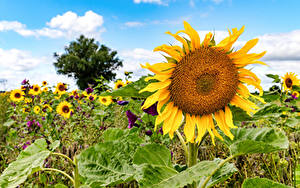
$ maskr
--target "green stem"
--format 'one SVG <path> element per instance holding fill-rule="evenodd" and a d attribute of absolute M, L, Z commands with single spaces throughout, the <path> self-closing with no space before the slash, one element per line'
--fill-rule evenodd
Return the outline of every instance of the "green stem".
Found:
<path fill-rule="evenodd" d="M 73 184 L 74 186 L 75 184 L 75 182 L 73 178 L 69 175 L 63 171 L 57 169 L 51 168 L 42 168 L 41 171 L 51 171 L 58 172 L 64 175 L 70 179 Z"/>
<path fill-rule="evenodd" d="M 192 167 L 193 166 L 197 163 L 198 151 L 198 147 L 197 143 L 190 143 L 189 141 L 188 146 L 188 154 L 187 163 L 188 167 Z M 194 183 L 188 185 L 188 188 L 195 188 L 197 187 L 197 183 L 196 182 L 192 182 Z"/>
<path fill-rule="evenodd" d="M 210 179 L 217 171 L 218 170 L 227 162 L 234 158 L 235 157 L 237 156 L 233 155 L 231 156 L 230 156 L 218 164 L 217 168 L 212 172 L 210 174 L 205 180 L 203 184 L 202 183 L 201 188 L 205 188 L 207 183 L 208 183 Z"/>
<path fill-rule="evenodd" d="M 65 155 L 60 153 L 52 152 L 51 154 L 63 157 L 67 159 L 73 166 L 77 166 L 76 165 L 73 161 L 73 160 L 69 158 L 69 157 Z"/>
<path fill-rule="evenodd" d="M 175 131 L 181 143 L 184 150 L 186 159 L 188 159 L 188 150 L 184 140 L 182 136 L 178 130 Z"/>
<path fill-rule="evenodd" d="M 78 168 L 78 163 L 75 155 L 74 160 L 75 165 L 74 170 L 74 179 L 75 181 L 74 186 L 75 188 L 79 188 L 80 186 L 80 178 Z"/>

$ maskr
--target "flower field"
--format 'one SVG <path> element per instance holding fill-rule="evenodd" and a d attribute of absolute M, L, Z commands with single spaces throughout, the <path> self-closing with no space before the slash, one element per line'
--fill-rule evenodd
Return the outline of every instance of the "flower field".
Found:
<path fill-rule="evenodd" d="M 0 187 L 52 187 L 56 188 L 73 187 L 151 187 L 155 188 L 186 187 L 190 188 L 203 187 L 238 187 L 249 188 L 258 186 L 265 187 L 300 187 L 300 81 L 294 73 L 287 73 L 283 75 L 268 74 L 275 84 L 267 90 L 263 91 L 259 78 L 245 66 L 252 64 L 266 65 L 259 60 L 266 52 L 256 54 L 247 52 L 259 41 L 256 39 L 250 40 L 239 51 L 233 51 L 232 46 L 243 32 L 244 28 L 231 30 L 228 37 L 216 45 L 212 33 L 208 33 L 201 43 L 197 32 L 185 21 L 184 29 L 174 34 L 167 32 L 170 36 L 175 38 L 182 46 L 172 45 L 161 45 L 153 50 L 167 53 L 166 62 L 151 65 L 147 63 L 141 66 L 151 71 L 153 75 L 144 76 L 133 82 L 129 81 L 131 72 L 125 72 L 125 81 L 119 80 L 115 82 L 115 87 L 100 93 L 101 85 L 80 90 L 70 90 L 63 81 L 52 87 L 47 82 L 33 83 L 25 79 L 17 89 L 0 94 Z M 253 85 L 259 92 L 250 92 L 246 86 Z M 179 36 L 183 32 L 189 39 Z"/>

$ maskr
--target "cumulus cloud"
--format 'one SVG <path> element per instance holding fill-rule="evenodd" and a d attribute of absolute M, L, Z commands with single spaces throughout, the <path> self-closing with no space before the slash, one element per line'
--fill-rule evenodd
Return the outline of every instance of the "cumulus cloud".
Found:
<path fill-rule="evenodd" d="M 46 23 L 46 27 L 39 29 L 27 29 L 26 25 L 16 21 L 0 21 L 0 31 L 7 31 L 11 30 L 16 32 L 21 35 L 26 37 L 29 36 L 41 37 L 60 38 L 60 37 L 73 38 L 83 34 L 88 37 L 92 37 L 98 40 L 102 39 L 100 34 L 106 30 L 102 27 L 104 21 L 102 16 L 92 11 L 88 11 L 82 16 L 78 16 L 75 12 L 69 11 L 63 14 L 53 17 L 50 21 Z"/>

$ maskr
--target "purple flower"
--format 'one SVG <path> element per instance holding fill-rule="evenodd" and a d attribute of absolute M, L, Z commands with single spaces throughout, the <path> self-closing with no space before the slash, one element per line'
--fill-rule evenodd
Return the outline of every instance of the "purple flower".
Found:
<path fill-rule="evenodd" d="M 147 130 L 145 133 L 146 135 L 151 136 L 153 134 L 151 130 Z"/>
<path fill-rule="evenodd" d="M 33 122 L 32 121 L 28 121 L 27 124 L 27 126 L 28 128 L 32 126 Z"/>
<path fill-rule="evenodd" d="M 88 94 L 89 94 L 93 92 L 94 90 L 91 88 L 86 88 L 87 95 Z"/>
<path fill-rule="evenodd" d="M 41 124 L 37 121 L 36 120 L 36 125 L 39 127 L 41 127 Z"/>
<path fill-rule="evenodd" d="M 75 97 L 72 95 L 68 98 L 73 99 Z"/>
<path fill-rule="evenodd" d="M 130 102 L 128 101 L 117 101 L 117 104 L 120 105 L 126 105 Z"/>
<path fill-rule="evenodd" d="M 129 122 L 128 128 L 132 128 L 134 126 L 136 119 L 137 121 L 137 116 L 134 114 L 129 110 L 127 110 L 126 113 L 126 115 L 128 119 L 128 124 Z"/>
<path fill-rule="evenodd" d="M 45 120 L 45 117 L 42 117 L 42 120 Z"/>
<path fill-rule="evenodd" d="M 143 110 L 143 111 L 153 116 L 158 115 L 157 108 L 157 101 L 156 103 L 149 107 L 150 108 L 144 109 Z M 142 106 L 144 103 L 143 101 Z"/>
<path fill-rule="evenodd" d="M 93 101 L 94 99 L 94 97 L 93 96 L 89 96 L 89 100 Z"/>
<path fill-rule="evenodd" d="M 163 135 L 163 129 L 161 127 L 158 132 L 159 133 Z"/>
<path fill-rule="evenodd" d="M 293 99 L 299 99 L 295 96 L 297 95 L 291 95 Z"/>
<path fill-rule="evenodd" d="M 171 151 L 170 150 L 171 154 L 171 158 L 173 158 L 173 152 Z"/>
<path fill-rule="evenodd" d="M 283 102 L 290 102 L 292 100 L 288 98 L 289 99 L 287 99 Z"/>
<path fill-rule="evenodd" d="M 27 80 L 25 78 L 21 83 L 21 85 L 25 85 L 27 82 Z"/>
<path fill-rule="evenodd" d="M 23 150 L 27 148 L 28 146 L 25 144 L 23 144 L 22 148 Z"/>
<path fill-rule="evenodd" d="M 77 95 L 76 94 L 75 99 L 79 99 L 79 96 Z"/>

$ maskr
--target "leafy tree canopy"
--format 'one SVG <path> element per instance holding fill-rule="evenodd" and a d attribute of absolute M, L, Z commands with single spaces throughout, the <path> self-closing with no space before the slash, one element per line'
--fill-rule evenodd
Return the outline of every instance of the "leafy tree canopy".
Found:
<path fill-rule="evenodd" d="M 54 57 L 56 58 L 56 62 L 54 64 L 58 74 L 68 75 L 68 77 L 73 77 L 77 80 L 77 84 L 79 88 L 83 90 L 91 85 L 96 85 L 95 79 L 100 78 L 101 75 L 108 81 L 115 79 L 116 73 L 113 73 L 113 71 L 123 66 L 122 61 L 117 56 L 117 51 L 112 51 L 111 49 L 104 45 L 99 46 L 92 37 L 90 40 L 82 35 L 75 41 L 71 42 L 69 46 L 65 47 L 65 53 L 61 55 L 55 52 Z"/>

